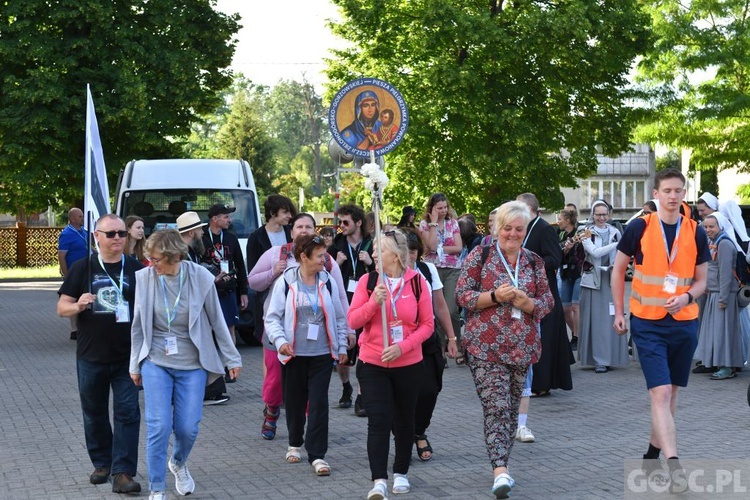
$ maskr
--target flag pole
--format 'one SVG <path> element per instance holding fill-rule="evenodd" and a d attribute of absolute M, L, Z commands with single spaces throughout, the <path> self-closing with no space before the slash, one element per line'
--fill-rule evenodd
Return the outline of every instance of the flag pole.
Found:
<path fill-rule="evenodd" d="M 377 244 L 377 271 L 380 277 L 381 283 L 385 285 L 385 281 L 386 277 L 383 268 L 381 240 L 380 213 L 380 206 L 382 199 L 382 188 L 377 186 L 373 193 L 373 207 L 375 230 L 374 240 Z M 385 301 L 381 305 L 381 310 L 383 342 L 384 350 L 388 348 L 389 344 L 389 340 L 386 307 Z M 371 149 L 370 154 L 370 162 L 376 165 L 375 153 Z"/>

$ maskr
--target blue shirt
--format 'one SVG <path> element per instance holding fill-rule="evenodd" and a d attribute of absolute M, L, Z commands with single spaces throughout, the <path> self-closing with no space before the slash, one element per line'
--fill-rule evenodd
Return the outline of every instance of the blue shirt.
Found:
<path fill-rule="evenodd" d="M 79 231 L 75 229 L 72 225 L 68 224 L 63 230 L 59 236 L 58 247 L 59 251 L 66 252 L 65 259 L 68 269 L 77 261 L 87 257 L 87 250 L 88 232 L 83 228 Z"/>

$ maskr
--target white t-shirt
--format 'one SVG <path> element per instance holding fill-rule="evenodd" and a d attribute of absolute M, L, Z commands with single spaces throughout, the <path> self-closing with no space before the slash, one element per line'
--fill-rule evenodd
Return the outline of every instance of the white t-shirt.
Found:
<path fill-rule="evenodd" d="M 432 283 L 427 278 L 415 264 L 415 269 L 424 277 L 427 283 L 427 284 L 431 294 L 433 289 L 440 290 L 444 287 L 442 282 L 440 279 L 436 266 L 432 263 L 424 262 L 428 267 L 430 271 L 431 275 Z"/>
<path fill-rule="evenodd" d="M 281 246 L 287 243 L 285 232 L 283 228 L 278 232 L 271 232 L 267 231 L 268 236 L 272 246 Z"/>

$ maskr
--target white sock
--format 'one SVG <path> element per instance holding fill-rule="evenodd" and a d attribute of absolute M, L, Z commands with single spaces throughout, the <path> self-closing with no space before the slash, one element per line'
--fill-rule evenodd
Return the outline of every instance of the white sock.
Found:
<path fill-rule="evenodd" d="M 518 418 L 518 427 L 524 427 L 526 426 L 527 418 L 527 414 L 525 413 L 519 413 Z"/>

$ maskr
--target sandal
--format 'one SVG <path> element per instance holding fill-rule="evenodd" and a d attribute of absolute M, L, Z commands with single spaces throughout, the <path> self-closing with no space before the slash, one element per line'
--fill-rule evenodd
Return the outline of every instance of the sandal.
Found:
<path fill-rule="evenodd" d="M 311 464 L 313 468 L 316 475 L 319 476 L 327 476 L 331 474 L 331 469 L 329 465 L 325 460 L 321 459 L 315 459 Z"/>
<path fill-rule="evenodd" d="M 394 473 L 394 480 L 392 490 L 393 494 L 402 494 L 410 492 L 410 484 L 406 475 L 402 474 Z"/>
<path fill-rule="evenodd" d="M 299 447 L 295 447 L 289 446 L 286 454 L 285 458 L 288 463 L 299 463 L 301 460 L 301 450 Z"/>
<path fill-rule="evenodd" d="M 372 489 L 368 493 L 367 500 L 387 500 L 387 495 L 386 497 L 387 489 L 387 484 L 385 480 L 376 480 Z"/>
<path fill-rule="evenodd" d="M 264 419 L 262 426 L 261 434 L 263 438 L 267 440 L 271 440 L 275 438 L 277 426 L 277 421 L 279 417 L 280 413 L 280 407 L 270 407 L 266 405 L 263 411 Z M 276 408 L 276 412 L 272 412 L 270 408 Z"/>
<path fill-rule="evenodd" d="M 425 434 L 424 434 L 414 436 L 414 441 L 419 459 L 424 462 L 429 461 L 432 457 L 433 450 L 430 443 L 427 439 Z M 418 441 L 424 441 L 428 444 L 423 447 L 418 446 Z M 425 456 L 426 453 L 429 453 L 429 455 Z"/>

